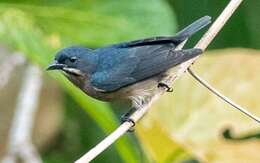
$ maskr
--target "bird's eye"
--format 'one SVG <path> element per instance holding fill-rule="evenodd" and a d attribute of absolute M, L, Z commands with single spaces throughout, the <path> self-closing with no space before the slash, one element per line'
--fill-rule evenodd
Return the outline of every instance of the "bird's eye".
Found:
<path fill-rule="evenodd" d="M 76 57 L 72 57 L 68 60 L 71 60 L 69 61 L 73 63 L 76 62 L 77 58 Z"/>

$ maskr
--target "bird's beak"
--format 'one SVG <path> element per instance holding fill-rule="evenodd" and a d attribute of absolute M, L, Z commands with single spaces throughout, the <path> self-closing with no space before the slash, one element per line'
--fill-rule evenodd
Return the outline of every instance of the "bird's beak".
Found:
<path fill-rule="evenodd" d="M 61 70 L 69 74 L 71 74 L 79 76 L 83 76 L 84 74 L 79 70 L 75 68 L 71 68 L 64 64 L 61 64 L 56 61 L 53 62 L 53 63 L 48 66 L 46 70 L 48 71 L 51 70 Z"/>
<path fill-rule="evenodd" d="M 65 64 L 61 64 L 56 61 L 53 62 L 53 63 L 48 66 L 46 70 L 48 71 L 51 70 L 61 70 L 67 66 Z"/>

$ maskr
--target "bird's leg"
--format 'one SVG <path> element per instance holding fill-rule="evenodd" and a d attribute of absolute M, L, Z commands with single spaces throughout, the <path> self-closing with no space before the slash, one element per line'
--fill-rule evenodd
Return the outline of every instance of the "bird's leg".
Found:
<path fill-rule="evenodd" d="M 148 95 L 138 95 L 134 96 L 131 96 L 132 106 L 130 110 L 128 112 L 121 116 L 121 123 L 128 122 L 130 122 L 134 125 L 127 131 L 132 132 L 134 131 L 135 122 L 132 118 L 131 120 L 131 115 L 136 111 L 143 108 L 147 103 L 150 99 L 150 96 Z"/>
<path fill-rule="evenodd" d="M 166 88 L 166 91 L 169 92 L 173 92 L 173 88 L 172 88 L 168 85 L 166 83 L 160 82 L 158 83 L 158 87 L 162 87 Z"/>
<path fill-rule="evenodd" d="M 133 132 L 134 130 L 134 128 L 132 128 L 136 125 L 135 124 L 134 120 L 133 120 L 130 118 L 131 114 L 135 112 L 137 109 L 134 107 L 132 107 L 128 112 L 122 115 L 120 119 L 121 123 L 128 122 L 130 122 L 134 125 L 127 131 L 129 132 Z"/>

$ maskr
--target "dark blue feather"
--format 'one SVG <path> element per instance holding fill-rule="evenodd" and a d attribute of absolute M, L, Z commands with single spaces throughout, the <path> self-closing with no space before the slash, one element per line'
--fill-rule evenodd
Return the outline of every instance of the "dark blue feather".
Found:
<path fill-rule="evenodd" d="M 165 71 L 170 68 L 182 63 L 202 53 L 201 49 L 192 49 L 176 51 L 174 49 L 182 42 L 198 31 L 206 26 L 211 22 L 211 18 L 208 15 L 199 19 L 172 37 L 156 37 L 139 40 L 117 44 L 103 48 L 100 48 L 93 51 L 98 57 L 98 65 L 95 71 L 91 76 L 90 83 L 99 90 L 106 92 L 114 91 L 120 88 L 159 74 Z"/>
<path fill-rule="evenodd" d="M 199 49 L 192 49 L 186 50 L 174 51 L 171 45 L 167 44 L 165 45 L 150 46 L 146 46 L 131 48 L 113 48 L 113 47 L 98 49 L 94 52 L 99 56 L 98 61 L 98 66 L 96 70 L 91 77 L 91 84 L 98 89 L 105 92 L 109 92 L 114 91 L 120 88 L 134 83 L 164 72 L 168 69 L 188 60 L 203 52 Z"/>

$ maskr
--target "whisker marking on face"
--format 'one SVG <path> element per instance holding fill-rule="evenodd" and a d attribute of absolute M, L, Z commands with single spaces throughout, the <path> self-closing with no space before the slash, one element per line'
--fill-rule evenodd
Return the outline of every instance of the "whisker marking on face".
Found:
<path fill-rule="evenodd" d="M 64 67 L 63 70 L 64 71 L 68 73 L 80 76 L 83 76 L 83 72 L 82 74 L 81 70 L 74 68 Z"/>

